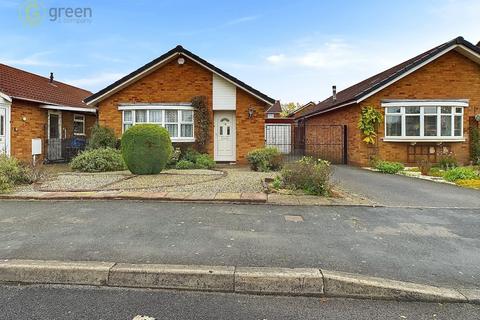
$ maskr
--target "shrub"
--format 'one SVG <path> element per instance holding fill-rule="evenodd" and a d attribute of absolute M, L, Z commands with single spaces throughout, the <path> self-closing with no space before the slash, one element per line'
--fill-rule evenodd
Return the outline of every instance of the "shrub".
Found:
<path fill-rule="evenodd" d="M 249 163 L 252 170 L 257 171 L 261 171 L 265 172 L 273 170 L 277 170 L 281 168 L 282 164 L 282 156 L 278 149 L 274 147 L 266 147 L 264 148 L 256 149 L 252 151 L 247 154 L 247 159 Z"/>
<path fill-rule="evenodd" d="M 181 151 L 180 148 L 175 148 L 171 154 L 169 159 L 167 163 L 167 166 L 171 167 L 175 167 L 176 163 L 180 160 L 181 155 Z"/>
<path fill-rule="evenodd" d="M 428 158 L 425 158 L 418 161 L 418 167 L 422 175 L 428 175 L 429 172 L 432 166 L 432 165 Z"/>
<path fill-rule="evenodd" d="M 470 136 L 470 157 L 474 165 L 475 164 L 480 164 L 480 129 L 477 127 L 473 126 L 471 127 Z"/>
<path fill-rule="evenodd" d="M 115 149 L 117 146 L 117 140 L 115 136 L 114 132 L 112 128 L 104 127 L 97 124 L 91 129 L 91 136 L 86 149 L 112 148 Z"/>
<path fill-rule="evenodd" d="M 404 169 L 404 165 L 400 163 L 396 162 L 382 161 L 378 161 L 375 166 L 375 170 L 376 169 L 383 173 L 394 174 L 398 173 Z"/>
<path fill-rule="evenodd" d="M 15 158 L 4 155 L 0 155 L 0 193 L 8 192 L 17 184 L 31 183 L 32 181 L 31 173 L 29 168 L 21 163 Z"/>
<path fill-rule="evenodd" d="M 284 187 L 295 190 L 302 190 L 309 194 L 326 196 L 329 195 L 331 187 L 329 182 L 331 174 L 331 169 L 329 161 L 320 160 L 316 160 L 311 157 L 305 157 L 300 160 L 293 163 L 286 163 L 280 173 L 281 180 Z"/>
<path fill-rule="evenodd" d="M 456 184 L 464 187 L 476 189 L 480 189 L 480 179 L 469 179 L 465 180 L 459 180 L 455 181 Z"/>
<path fill-rule="evenodd" d="M 200 154 L 197 158 L 195 164 L 196 168 L 201 169 L 211 169 L 215 167 L 215 161 L 207 154 Z"/>
<path fill-rule="evenodd" d="M 189 161 L 193 163 L 195 163 L 200 155 L 200 153 L 194 149 L 190 148 L 186 150 L 181 158 L 183 160 Z"/>
<path fill-rule="evenodd" d="M 433 167 L 429 170 L 428 174 L 429 176 L 438 177 L 443 177 L 444 171 L 443 172 L 440 168 L 434 167 Z"/>
<path fill-rule="evenodd" d="M 182 170 L 191 169 L 195 169 L 196 167 L 195 163 L 192 162 L 187 160 L 179 160 L 176 165 L 176 169 Z"/>
<path fill-rule="evenodd" d="M 441 168 L 445 170 L 446 170 L 457 167 L 458 165 L 457 161 L 454 155 L 455 154 L 450 153 L 441 157 L 438 163 Z"/>
<path fill-rule="evenodd" d="M 467 167 L 457 167 L 452 169 L 448 170 L 444 173 L 443 178 L 448 181 L 454 182 L 458 180 L 469 180 L 476 179 L 480 177 L 478 173 L 475 169 Z"/>
<path fill-rule="evenodd" d="M 121 147 L 123 158 L 128 168 L 132 173 L 141 175 L 148 174 L 158 174 L 164 169 L 171 155 L 173 148 L 168 131 L 164 128 L 154 124 L 138 124 L 127 130 L 123 135 L 121 141 Z"/>
<path fill-rule="evenodd" d="M 82 152 L 74 158 L 72 160 L 70 164 L 71 168 L 76 171 L 87 172 L 99 172 L 116 171 L 125 170 L 126 168 L 125 164 L 123 160 L 122 155 L 120 151 L 112 148 L 101 148 L 99 149 L 95 149 L 87 150 Z"/>

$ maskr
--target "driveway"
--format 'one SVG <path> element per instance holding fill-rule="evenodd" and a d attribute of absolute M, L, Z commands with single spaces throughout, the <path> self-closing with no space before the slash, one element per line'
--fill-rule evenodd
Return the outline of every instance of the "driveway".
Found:
<path fill-rule="evenodd" d="M 454 207 L 465 208 L 480 208 L 480 191 L 476 190 L 463 188 L 453 185 L 428 181 L 409 177 L 379 173 L 366 170 L 354 167 L 337 165 L 334 170 L 333 179 L 335 183 L 345 190 L 365 197 L 379 204 L 389 206 L 435 207 L 441 207 L 450 208 Z"/>

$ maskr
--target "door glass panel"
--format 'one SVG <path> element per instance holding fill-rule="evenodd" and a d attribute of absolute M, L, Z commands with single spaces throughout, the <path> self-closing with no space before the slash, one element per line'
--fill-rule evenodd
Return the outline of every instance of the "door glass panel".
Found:
<path fill-rule="evenodd" d="M 49 135 L 50 139 L 57 139 L 60 137 L 59 130 L 59 116 L 56 114 L 50 114 L 49 119 Z"/>
<path fill-rule="evenodd" d="M 5 117 L 2 113 L 2 115 L 0 115 L 0 135 L 3 136 L 5 135 Z"/>

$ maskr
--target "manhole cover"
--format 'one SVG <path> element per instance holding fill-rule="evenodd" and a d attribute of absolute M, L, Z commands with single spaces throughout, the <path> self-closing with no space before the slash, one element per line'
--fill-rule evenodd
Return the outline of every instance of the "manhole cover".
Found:
<path fill-rule="evenodd" d="M 285 220 L 289 222 L 303 222 L 304 220 L 302 216 L 298 215 L 288 215 L 284 216 Z"/>

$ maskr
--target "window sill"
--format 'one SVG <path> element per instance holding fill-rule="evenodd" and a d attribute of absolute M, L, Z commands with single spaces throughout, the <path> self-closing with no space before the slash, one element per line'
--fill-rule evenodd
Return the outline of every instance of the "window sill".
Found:
<path fill-rule="evenodd" d="M 76 136 L 80 136 L 84 137 L 87 135 L 83 133 L 75 133 L 72 135 Z"/>
<path fill-rule="evenodd" d="M 388 137 L 390 138 L 383 138 L 382 141 L 387 142 L 407 142 L 411 143 L 432 142 L 438 143 L 445 142 L 466 142 L 465 138 L 461 137 L 457 138 L 442 138 L 434 137 L 430 139 L 420 138 L 394 138 Z"/>
<path fill-rule="evenodd" d="M 195 142 L 195 138 L 171 138 L 171 141 L 174 143 L 181 142 L 186 143 L 190 143 Z"/>

